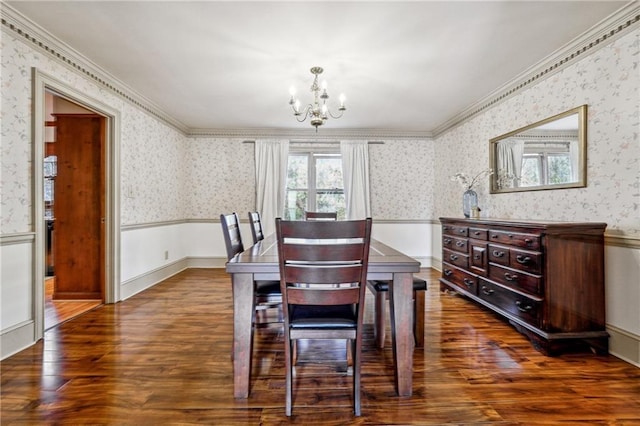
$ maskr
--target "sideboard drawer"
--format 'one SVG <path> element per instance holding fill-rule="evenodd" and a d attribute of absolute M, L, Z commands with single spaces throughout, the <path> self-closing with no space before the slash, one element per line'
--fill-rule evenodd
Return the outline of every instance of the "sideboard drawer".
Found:
<path fill-rule="evenodd" d="M 468 269 L 469 265 L 468 258 L 469 258 L 468 254 L 465 254 L 446 249 L 443 249 L 443 261 L 447 262 L 465 269 Z"/>
<path fill-rule="evenodd" d="M 542 295 L 542 278 L 539 276 L 520 271 L 494 264 L 489 264 L 489 278 L 506 286 L 519 290 L 538 295 Z"/>
<path fill-rule="evenodd" d="M 453 266 L 445 263 L 444 262 L 442 275 L 444 279 L 457 286 L 473 294 L 477 294 L 477 284 L 478 280 L 477 277 Z"/>
<path fill-rule="evenodd" d="M 480 279 L 478 292 L 478 296 L 482 299 L 503 310 L 522 319 L 536 327 L 540 327 L 540 320 L 541 302 L 514 292 L 485 280 Z"/>
<path fill-rule="evenodd" d="M 542 268 L 542 253 L 538 252 L 534 252 L 514 249 L 512 249 L 510 255 L 510 266 L 513 268 L 528 272 L 534 274 L 541 274 Z"/>
<path fill-rule="evenodd" d="M 510 248 L 506 246 L 501 246 L 493 244 L 489 244 L 488 255 L 489 262 L 497 263 L 505 266 L 509 266 L 510 262 Z"/>
<path fill-rule="evenodd" d="M 467 227 L 451 225 L 446 225 L 442 227 L 443 234 L 462 237 L 468 237 L 468 229 Z"/>
<path fill-rule="evenodd" d="M 536 235 L 505 231 L 489 230 L 489 241 L 516 246 L 533 250 L 538 250 L 541 246 L 540 236 Z"/>
<path fill-rule="evenodd" d="M 475 239 L 482 240 L 487 240 L 488 238 L 488 229 L 482 228 L 476 228 L 470 227 L 468 231 L 468 236 Z"/>
<path fill-rule="evenodd" d="M 452 236 L 444 235 L 442 238 L 442 243 L 443 247 L 449 249 L 457 251 L 463 253 L 468 253 L 468 240 L 465 238 L 459 238 Z"/>

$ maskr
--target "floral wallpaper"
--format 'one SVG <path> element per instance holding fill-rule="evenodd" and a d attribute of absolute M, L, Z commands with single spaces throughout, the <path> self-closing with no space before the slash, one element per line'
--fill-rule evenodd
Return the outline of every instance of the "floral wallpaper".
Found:
<path fill-rule="evenodd" d="M 474 175 L 489 166 L 489 139 L 583 104 L 588 104 L 587 145 L 587 187 L 581 188 L 498 194 L 489 194 L 488 178 L 476 188 L 483 217 L 572 221 L 599 221 L 608 223 L 607 232 L 614 234 L 640 236 L 640 145 L 638 132 L 640 127 L 640 30 L 635 30 L 531 87 L 438 137 L 435 146 L 435 163 L 437 167 L 435 211 L 438 216 L 462 216 L 462 188 L 449 178 L 458 172 Z"/>
<path fill-rule="evenodd" d="M 377 219 L 410 220 L 428 220 L 434 218 L 435 181 L 434 158 L 434 142 L 430 140 L 386 140 L 383 145 L 375 144 L 369 146 L 371 197 L 372 218 Z"/>
<path fill-rule="evenodd" d="M 126 225 L 181 220 L 185 218 L 188 213 L 189 200 L 192 195 L 187 184 L 187 178 L 190 167 L 185 148 L 186 137 L 172 128 L 161 124 L 156 120 L 146 114 L 141 113 L 131 105 L 125 103 L 121 116 L 122 120 L 121 139 L 121 224 Z"/>
<path fill-rule="evenodd" d="M 188 150 L 187 155 L 189 167 L 189 173 L 187 179 L 187 184 L 189 195 L 189 205 L 188 218 L 195 219 L 218 219 L 220 214 L 226 214 L 236 211 L 242 220 L 246 219 L 247 212 L 255 210 L 255 184 L 254 143 L 245 143 L 239 139 L 191 138 L 187 142 Z"/>

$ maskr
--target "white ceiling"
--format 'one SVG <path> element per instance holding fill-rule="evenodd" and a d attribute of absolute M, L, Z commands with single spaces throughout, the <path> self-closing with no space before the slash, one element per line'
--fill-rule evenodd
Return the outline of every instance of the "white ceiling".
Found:
<path fill-rule="evenodd" d="M 572 41 L 627 3 L 623 1 L 511 1 L 418 1 L 336 2 L 156 1 L 7 1 L 11 6 L 137 92 L 189 129 L 301 128 L 310 125 L 296 122 L 288 104 L 290 86 L 295 85 L 303 103 L 311 98 L 307 91 L 312 81 L 310 66 L 323 66 L 332 102 L 344 91 L 348 109 L 341 119 L 328 121 L 327 129 L 398 129 L 406 131 L 430 132 Z"/>

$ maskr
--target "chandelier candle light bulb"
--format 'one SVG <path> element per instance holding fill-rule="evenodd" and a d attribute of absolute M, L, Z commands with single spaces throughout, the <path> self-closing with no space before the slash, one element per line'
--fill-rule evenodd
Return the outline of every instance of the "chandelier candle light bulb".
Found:
<path fill-rule="evenodd" d="M 318 77 L 324 70 L 320 67 L 312 67 L 310 71 L 314 75 L 314 79 L 310 89 L 313 95 L 313 102 L 306 105 L 302 111 L 300 109 L 300 101 L 295 96 L 296 92 L 295 87 L 292 86 L 289 91 L 291 96 L 289 102 L 292 108 L 297 121 L 302 122 L 309 118 L 312 126 L 314 126 L 317 132 L 319 126 L 323 125 L 329 117 L 336 119 L 342 117 L 343 113 L 346 109 L 345 104 L 346 99 L 343 93 L 340 96 L 340 105 L 338 109 L 339 113 L 334 115 L 326 102 L 329 97 L 327 90 L 327 82 L 322 80 L 321 88 L 318 84 Z"/>

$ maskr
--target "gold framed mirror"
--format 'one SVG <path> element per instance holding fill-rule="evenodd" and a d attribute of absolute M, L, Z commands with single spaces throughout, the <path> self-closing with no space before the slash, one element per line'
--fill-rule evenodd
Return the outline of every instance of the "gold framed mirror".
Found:
<path fill-rule="evenodd" d="M 587 105 L 583 105 L 492 139 L 489 143 L 490 155 L 490 167 L 494 172 L 491 177 L 490 193 L 498 193 L 586 187 L 586 175 Z"/>

